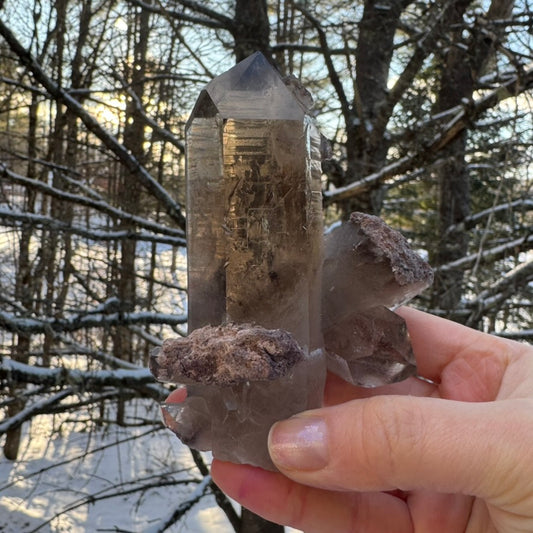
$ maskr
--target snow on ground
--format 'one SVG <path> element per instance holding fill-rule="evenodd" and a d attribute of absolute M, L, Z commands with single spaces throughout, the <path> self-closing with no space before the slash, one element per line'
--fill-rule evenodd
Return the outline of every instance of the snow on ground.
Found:
<path fill-rule="evenodd" d="M 153 529 L 161 518 L 166 516 L 198 491 L 201 478 L 188 449 L 168 430 L 153 430 L 149 427 L 127 428 L 114 425 L 90 430 L 78 421 L 85 417 L 79 413 L 77 423 L 69 423 L 64 416 L 54 418 L 54 428 L 51 424 L 52 417 L 39 416 L 25 431 L 21 448 L 20 460 L 14 463 L 2 457 L 0 461 L 0 533 L 61 532 L 78 533 L 87 532 L 143 532 Z M 233 529 L 212 496 L 208 494 L 192 507 L 177 523 L 167 530 L 172 533 L 231 533 Z M 145 403 L 135 408 L 146 411 L 141 416 L 157 417 L 158 407 Z M 139 491 L 142 482 L 153 486 Z"/>

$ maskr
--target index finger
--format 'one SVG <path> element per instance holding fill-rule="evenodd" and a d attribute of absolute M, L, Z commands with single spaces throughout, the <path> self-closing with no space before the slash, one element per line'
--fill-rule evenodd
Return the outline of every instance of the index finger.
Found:
<path fill-rule="evenodd" d="M 439 383 L 443 372 L 447 366 L 460 360 L 467 364 L 471 363 L 475 366 L 490 359 L 492 364 L 499 365 L 502 375 L 509 361 L 510 355 L 517 352 L 518 343 L 474 330 L 470 328 L 446 319 L 429 314 L 412 308 L 403 307 L 395 311 L 406 320 L 418 369 L 419 375 Z"/>

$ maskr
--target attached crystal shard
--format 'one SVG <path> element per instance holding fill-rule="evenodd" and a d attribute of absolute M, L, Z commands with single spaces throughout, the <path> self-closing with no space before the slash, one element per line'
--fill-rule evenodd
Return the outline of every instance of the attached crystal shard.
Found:
<path fill-rule="evenodd" d="M 325 255 L 323 273 L 323 325 L 326 329 L 348 314 L 380 305 L 395 309 L 414 297 L 432 283 L 433 277 L 432 270 L 426 262 L 411 249 L 406 239 L 398 232 L 389 227 L 378 217 L 361 213 L 352 213 L 348 222 L 336 227 L 325 236 Z"/>
<path fill-rule="evenodd" d="M 432 283 L 433 273 L 428 264 L 411 249 L 406 239 L 375 216 L 353 212 L 349 221 L 337 227 L 325 235 L 325 255 L 323 271 L 323 297 L 322 301 L 324 342 L 327 353 L 328 369 L 353 384 L 369 387 L 398 381 L 416 373 L 414 358 L 403 319 L 389 310 L 405 303 Z"/>

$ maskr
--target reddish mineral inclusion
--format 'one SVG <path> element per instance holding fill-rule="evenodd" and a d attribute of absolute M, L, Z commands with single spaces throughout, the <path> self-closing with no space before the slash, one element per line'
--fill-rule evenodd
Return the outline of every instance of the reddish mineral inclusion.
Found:
<path fill-rule="evenodd" d="M 348 221 L 323 237 L 320 136 L 307 110 L 308 101 L 286 83 L 262 55 L 256 53 L 210 82 L 201 93 L 187 125 L 187 208 L 189 337 L 167 340 L 149 363 L 155 378 L 186 386 L 181 401 L 165 406 L 165 422 L 187 445 L 200 450 L 211 450 L 216 458 L 274 469 L 267 450 L 267 434 L 273 422 L 321 405 L 327 368 L 355 385 L 372 386 L 393 382 L 417 373 L 404 321 L 390 310 L 421 292 L 432 280 L 431 268 L 410 249 L 405 239 L 377 218 L 355 212 Z"/>
<path fill-rule="evenodd" d="M 165 422 L 186 445 L 201 450 L 212 450 L 215 457 L 228 461 L 249 463 L 273 470 L 274 466 L 269 457 L 266 444 L 269 429 L 274 422 L 298 412 L 320 405 L 325 372 L 323 357 L 319 350 L 307 356 L 289 332 L 280 329 L 274 330 L 248 324 L 229 324 L 222 326 L 205 326 L 194 331 L 186 338 L 165 341 L 157 356 L 151 358 L 151 370 L 160 380 L 184 384 L 188 393 L 181 403 L 165 405 Z"/>

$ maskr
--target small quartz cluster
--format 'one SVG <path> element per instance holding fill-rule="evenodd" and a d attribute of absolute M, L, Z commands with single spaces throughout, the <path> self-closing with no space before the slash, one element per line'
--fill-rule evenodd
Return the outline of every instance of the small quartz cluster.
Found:
<path fill-rule="evenodd" d="M 391 310 L 412 298 L 431 283 L 433 276 L 430 266 L 410 248 L 406 239 L 376 216 L 354 213 L 347 222 L 325 234 L 325 253 L 322 274 L 322 323 L 323 349 L 307 353 L 289 332 L 281 329 L 268 329 L 252 324 L 230 324 L 198 328 L 185 338 L 168 339 L 151 357 L 150 370 L 158 380 L 186 385 L 186 396 L 181 403 L 166 404 L 164 408 L 167 425 L 186 445 L 199 450 L 212 450 L 214 457 L 228 461 L 253 464 L 271 470 L 275 469 L 266 447 L 268 432 L 273 423 L 297 413 L 320 405 L 326 368 L 354 385 L 373 387 L 402 380 L 417 373 L 405 321 Z"/>
<path fill-rule="evenodd" d="M 162 409 L 165 423 L 185 443 L 198 450 L 212 450 L 215 458 L 275 469 L 267 449 L 267 434 L 273 423 L 303 411 L 321 406 L 328 369 L 353 385 L 369 387 L 395 382 L 417 372 L 404 320 L 392 311 L 429 286 L 433 276 L 429 265 L 411 250 L 406 240 L 377 217 L 356 213 L 324 235 L 321 188 L 321 157 L 323 142 L 310 113 L 311 97 L 298 82 L 283 79 L 266 58 L 257 52 L 210 82 L 200 94 L 186 127 L 187 155 L 188 337 L 168 340 L 151 358 L 150 369 L 158 380 L 183 386 Z"/>

